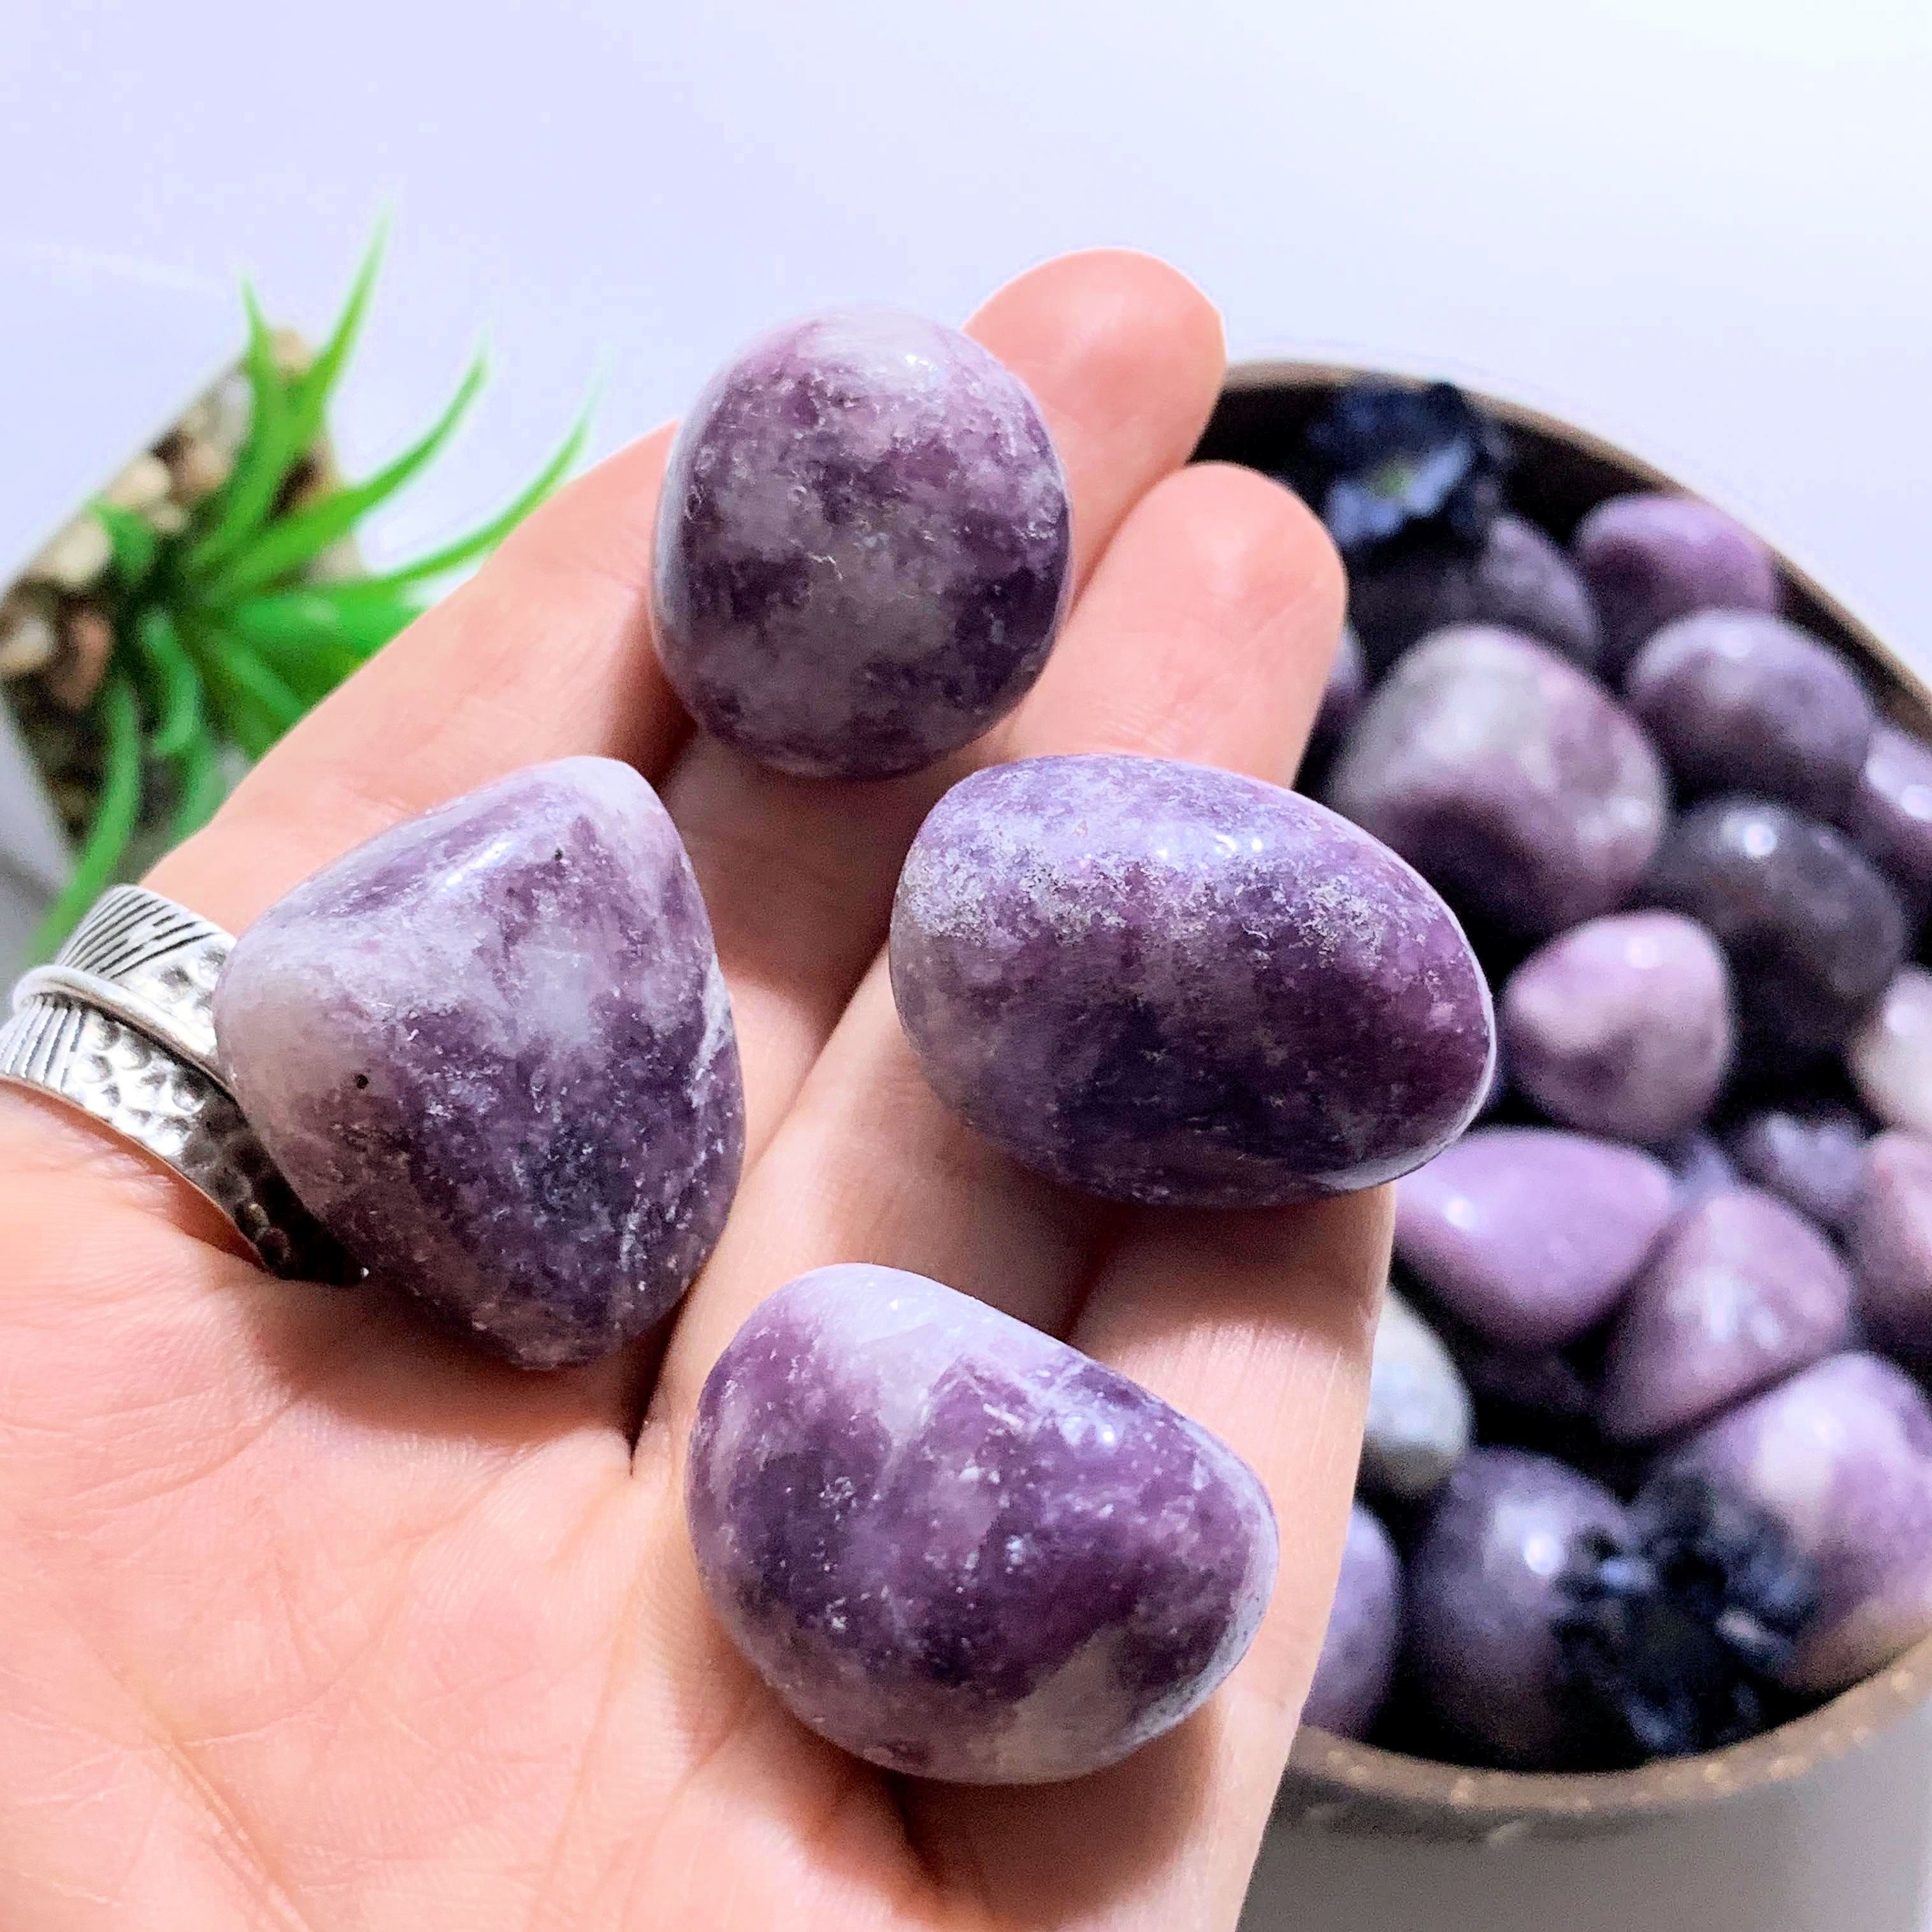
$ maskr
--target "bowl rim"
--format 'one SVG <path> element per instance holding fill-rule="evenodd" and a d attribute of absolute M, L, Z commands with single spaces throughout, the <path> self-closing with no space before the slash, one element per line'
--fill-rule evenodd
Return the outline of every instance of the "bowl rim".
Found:
<path fill-rule="evenodd" d="M 1847 1754 L 1932 1697 L 1932 1635 L 1813 1711 L 1757 1736 L 1713 1751 L 1616 1772 L 1541 1772 L 1490 1769 L 1439 1762 L 1339 1737 L 1311 1726 L 1300 1728 L 1290 1756 L 1290 1775 L 1308 1788 L 1297 1802 L 1302 1814 L 1319 1821 L 1324 1792 L 1333 1806 L 1373 1799 L 1417 1811 L 1451 1814 L 1502 1840 L 1542 1821 L 1672 1814 L 1785 1783 Z M 1783 578 L 1832 623 L 1840 644 L 1868 665 L 1882 686 L 1885 710 L 1932 734 L 1932 686 L 1799 562 L 1713 492 L 1693 486 L 1603 435 L 1538 406 L 1460 381 L 1456 386 L 1506 426 L 1567 446 L 1630 478 L 1632 487 L 1696 496 L 1724 509 L 1768 544 Z M 1330 389 L 1368 376 L 1420 388 L 1437 379 L 1380 363 L 1271 357 L 1241 360 L 1229 365 L 1221 394 L 1252 394 L 1274 389 Z"/>

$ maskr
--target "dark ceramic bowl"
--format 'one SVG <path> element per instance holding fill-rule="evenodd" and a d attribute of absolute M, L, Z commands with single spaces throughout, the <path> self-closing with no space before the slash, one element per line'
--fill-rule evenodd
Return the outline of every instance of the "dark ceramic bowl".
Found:
<path fill-rule="evenodd" d="M 1281 1817 L 1335 1832 L 1492 1843 L 1600 1834 L 1724 1802 L 1749 1791 L 1787 1783 L 1862 1745 L 1879 1730 L 1932 1697 L 1932 1637 L 1886 1668 L 1802 1718 L 1745 1742 L 1698 1756 L 1655 1762 L 1634 1771 L 1590 1774 L 1536 1774 L 1471 1768 L 1351 1742 L 1307 1727 L 1298 1736 L 1279 1803 Z M 1652 465 L 1576 428 L 1515 403 L 1472 391 L 1472 398 L 1508 427 L 1518 450 L 1511 501 L 1560 539 L 1600 500 L 1635 488 L 1698 493 Z M 1284 468 L 1303 428 L 1337 387 L 1365 374 L 1388 372 L 1292 361 L 1261 361 L 1234 368 L 1196 455 L 1274 471 Z M 1932 738 L 1932 692 L 1859 620 L 1790 559 L 1776 551 L 1789 615 L 1860 664 L 1892 717 L 1919 734 Z"/>

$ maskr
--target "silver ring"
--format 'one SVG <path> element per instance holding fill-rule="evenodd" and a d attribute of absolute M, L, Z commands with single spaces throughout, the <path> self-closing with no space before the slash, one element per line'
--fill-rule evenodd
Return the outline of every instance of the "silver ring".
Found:
<path fill-rule="evenodd" d="M 226 1214 L 271 1271 L 288 1277 L 338 1282 L 353 1280 L 359 1271 L 302 1206 L 249 1126 L 220 1072 L 212 1020 L 213 988 L 235 941 L 224 929 L 145 888 L 122 885 L 98 901 L 50 964 L 28 971 L 14 987 L 12 1016 L 0 1028 L 0 1079 L 52 1095 L 88 1114 L 166 1163 Z"/>

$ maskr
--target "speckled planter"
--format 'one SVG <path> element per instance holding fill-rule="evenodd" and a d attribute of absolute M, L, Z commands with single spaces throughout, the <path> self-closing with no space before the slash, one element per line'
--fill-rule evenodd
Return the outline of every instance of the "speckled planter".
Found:
<path fill-rule="evenodd" d="M 1558 1774 L 1478 1770 L 1409 1756 L 1305 1729 L 1298 1738 L 1277 1808 L 1281 1820 L 1333 1832 L 1505 1846 L 1527 1839 L 1574 1838 L 1614 1832 L 1791 1781 L 1864 1744 L 1877 1730 L 1932 1697 L 1932 1638 L 1803 1718 L 1720 1751 L 1620 1772 Z M 1604 497 L 1630 489 L 1690 490 L 1690 485 L 1589 434 L 1516 403 L 1471 392 L 1510 429 L 1520 454 L 1514 494 L 1526 512 L 1561 536 Z M 1366 371 L 1350 367 L 1270 360 L 1236 366 L 1196 454 L 1271 470 L 1282 467 L 1301 428 L 1337 386 Z M 1916 732 L 1932 736 L 1932 690 L 1804 569 L 1778 553 L 1789 614 L 1862 664 L 1891 716 Z"/>

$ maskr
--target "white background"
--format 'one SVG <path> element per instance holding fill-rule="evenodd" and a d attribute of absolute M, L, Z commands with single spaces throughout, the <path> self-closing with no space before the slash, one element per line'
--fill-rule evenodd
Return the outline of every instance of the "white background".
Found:
<path fill-rule="evenodd" d="M 321 327 L 380 208 L 398 217 L 392 264 L 338 426 L 353 467 L 423 424 L 486 326 L 496 374 L 464 452 L 376 532 L 379 555 L 432 540 L 505 496 L 534 467 L 601 376 L 600 448 L 673 412 L 727 347 L 786 312 L 865 296 L 958 317 L 993 284 L 1059 248 L 1120 242 L 1169 255 L 1223 304 L 1235 350 L 1340 350 L 1458 374 L 1552 406 L 1660 460 L 1743 508 L 1908 652 L 1932 664 L 1925 527 L 1932 506 L 1932 16 L 1929 0 L 1221 0 L 1053 4 L 1053 0 L 699 0 L 287 5 L 9 0 L 0 39 L 1 559 L 21 554 L 233 341 L 233 278 L 245 266 L 274 315 Z M 1289 1840 L 1272 1849 L 1251 1916 L 1254 1927 L 1753 1932 L 1932 1928 L 1923 1888 L 1932 1732 L 1918 1727 L 1792 1796 L 1615 1846 L 1481 1853 Z"/>

